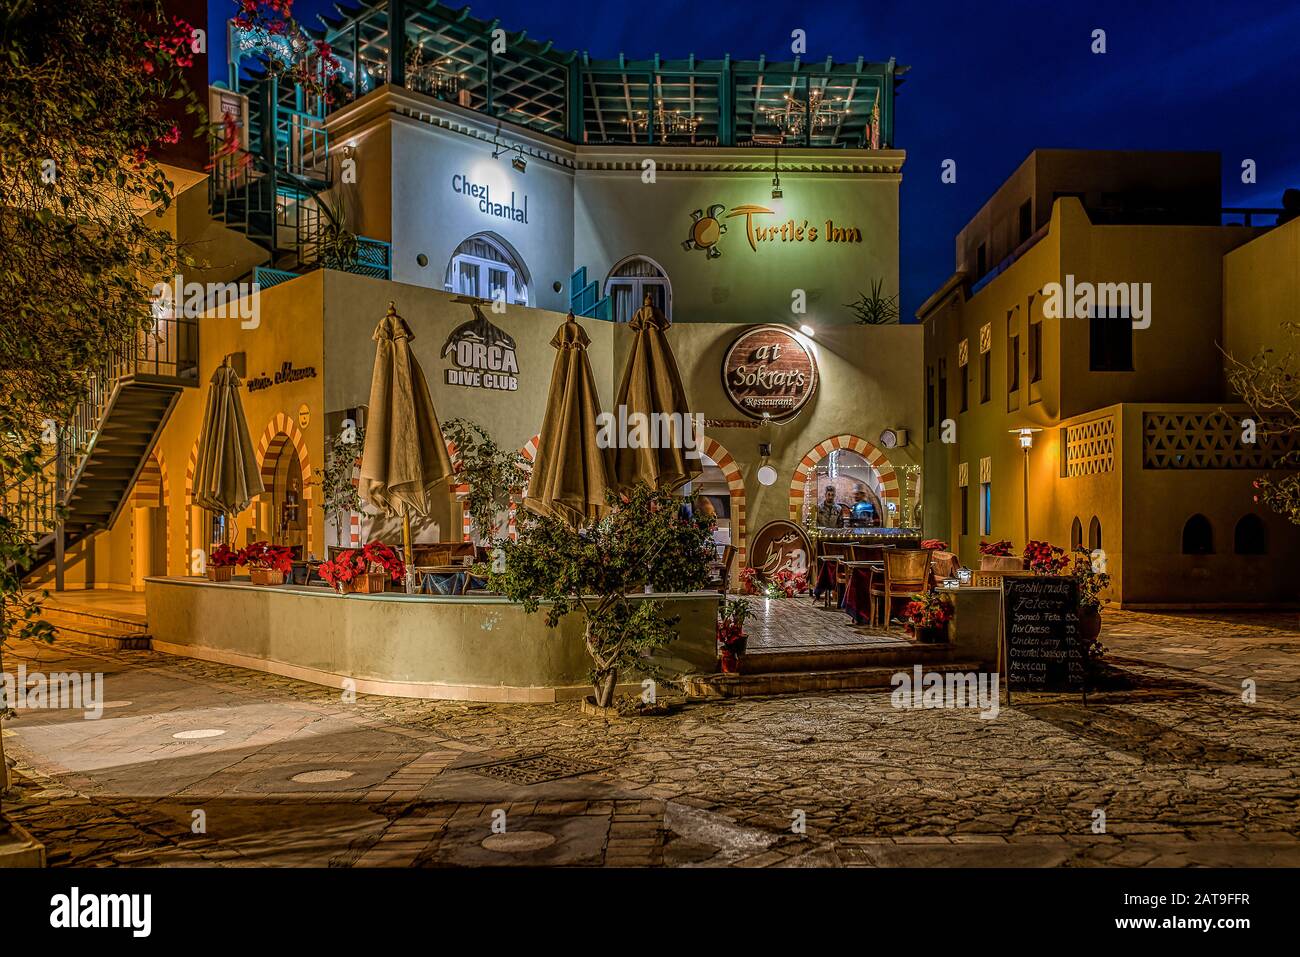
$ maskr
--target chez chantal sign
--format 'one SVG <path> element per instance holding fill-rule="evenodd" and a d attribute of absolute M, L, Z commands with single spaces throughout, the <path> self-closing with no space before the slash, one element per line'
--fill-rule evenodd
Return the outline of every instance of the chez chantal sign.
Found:
<path fill-rule="evenodd" d="M 763 325 L 749 329 L 734 340 L 724 355 L 722 373 L 724 390 L 730 400 L 740 411 L 753 418 L 783 421 L 793 418 L 811 399 L 818 385 L 818 369 L 813 354 L 790 329 L 778 325 Z"/>

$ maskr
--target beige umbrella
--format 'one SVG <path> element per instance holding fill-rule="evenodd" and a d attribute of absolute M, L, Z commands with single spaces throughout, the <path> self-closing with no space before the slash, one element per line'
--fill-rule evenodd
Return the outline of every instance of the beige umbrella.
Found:
<path fill-rule="evenodd" d="M 237 514 L 248 507 L 252 499 L 265 490 L 256 461 L 239 392 L 241 382 L 227 355 L 214 374 L 208 391 L 195 466 L 195 504 L 225 516 Z"/>
<path fill-rule="evenodd" d="M 453 471 L 425 377 L 409 346 L 414 334 L 390 302 L 386 316 L 379 323 L 372 337 L 377 344 L 369 401 L 366 437 L 359 481 L 359 493 L 384 513 L 402 517 L 404 558 L 408 569 L 412 564 L 410 514 L 427 515 L 434 491 Z"/>
<path fill-rule="evenodd" d="M 607 510 L 605 496 L 612 483 L 612 464 L 610 451 L 597 445 L 598 417 L 601 411 L 594 378 L 586 350 L 591 341 L 571 313 L 550 342 L 557 352 L 535 460 L 524 505 L 531 511 L 558 519 L 575 527 L 598 520 Z"/>
<path fill-rule="evenodd" d="M 687 457 L 683 442 L 690 411 L 678 368 L 665 332 L 670 323 L 664 313 L 654 306 L 648 293 L 643 306 L 628 323 L 635 336 L 618 392 L 616 408 L 625 408 L 630 423 L 636 413 L 645 417 L 645 436 L 636 449 L 621 442 L 614 456 L 614 472 L 618 487 L 623 490 L 639 482 L 673 491 L 702 471 L 700 459 Z M 673 432 L 669 437 L 657 425 L 660 416 L 671 416 Z M 702 437 L 694 434 L 694 442 Z"/>

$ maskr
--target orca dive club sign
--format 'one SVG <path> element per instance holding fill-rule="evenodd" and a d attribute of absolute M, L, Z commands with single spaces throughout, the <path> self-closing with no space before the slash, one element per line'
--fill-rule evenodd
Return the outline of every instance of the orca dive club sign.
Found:
<path fill-rule="evenodd" d="M 791 330 L 779 325 L 762 325 L 750 329 L 735 339 L 724 355 L 722 372 L 724 390 L 733 405 L 748 416 L 758 419 L 766 417 L 776 421 L 792 419 L 805 405 L 817 389 L 818 371 L 814 355 Z"/>
<path fill-rule="evenodd" d="M 474 318 L 453 330 L 444 345 L 441 354 L 443 358 L 450 358 L 455 367 L 445 370 L 445 382 L 450 385 L 515 392 L 518 388 L 518 364 L 514 339 L 488 321 L 477 302 L 471 301 Z"/>

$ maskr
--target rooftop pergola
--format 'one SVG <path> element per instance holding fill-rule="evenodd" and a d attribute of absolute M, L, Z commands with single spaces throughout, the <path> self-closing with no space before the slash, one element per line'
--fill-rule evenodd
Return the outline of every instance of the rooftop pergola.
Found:
<path fill-rule="evenodd" d="M 522 127 L 575 143 L 775 147 L 888 148 L 893 144 L 893 94 L 907 68 L 888 62 L 791 61 L 686 59 L 598 60 L 500 27 L 499 21 L 471 17 L 469 7 L 454 9 L 432 0 L 361 0 L 353 5 L 335 4 L 336 16 L 322 16 L 314 37 L 328 41 L 343 64 L 343 81 L 349 98 L 356 98 L 385 83 L 403 86 Z M 392 43 L 391 23 L 402 23 L 403 43 Z"/>

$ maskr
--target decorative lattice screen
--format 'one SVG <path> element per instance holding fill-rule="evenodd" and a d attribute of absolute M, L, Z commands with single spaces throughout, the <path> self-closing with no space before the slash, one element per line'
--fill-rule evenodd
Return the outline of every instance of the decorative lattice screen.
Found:
<path fill-rule="evenodd" d="M 1261 437 L 1253 444 L 1241 443 L 1242 427 L 1240 421 L 1222 412 L 1143 412 L 1143 467 L 1149 469 L 1265 469 L 1281 466 L 1282 456 L 1295 451 L 1300 445 L 1294 438 L 1287 442 Z"/>
<path fill-rule="evenodd" d="M 1115 420 L 1112 415 L 1067 427 L 1063 448 L 1066 459 L 1065 475 L 1070 478 L 1109 472 L 1114 469 Z"/>

